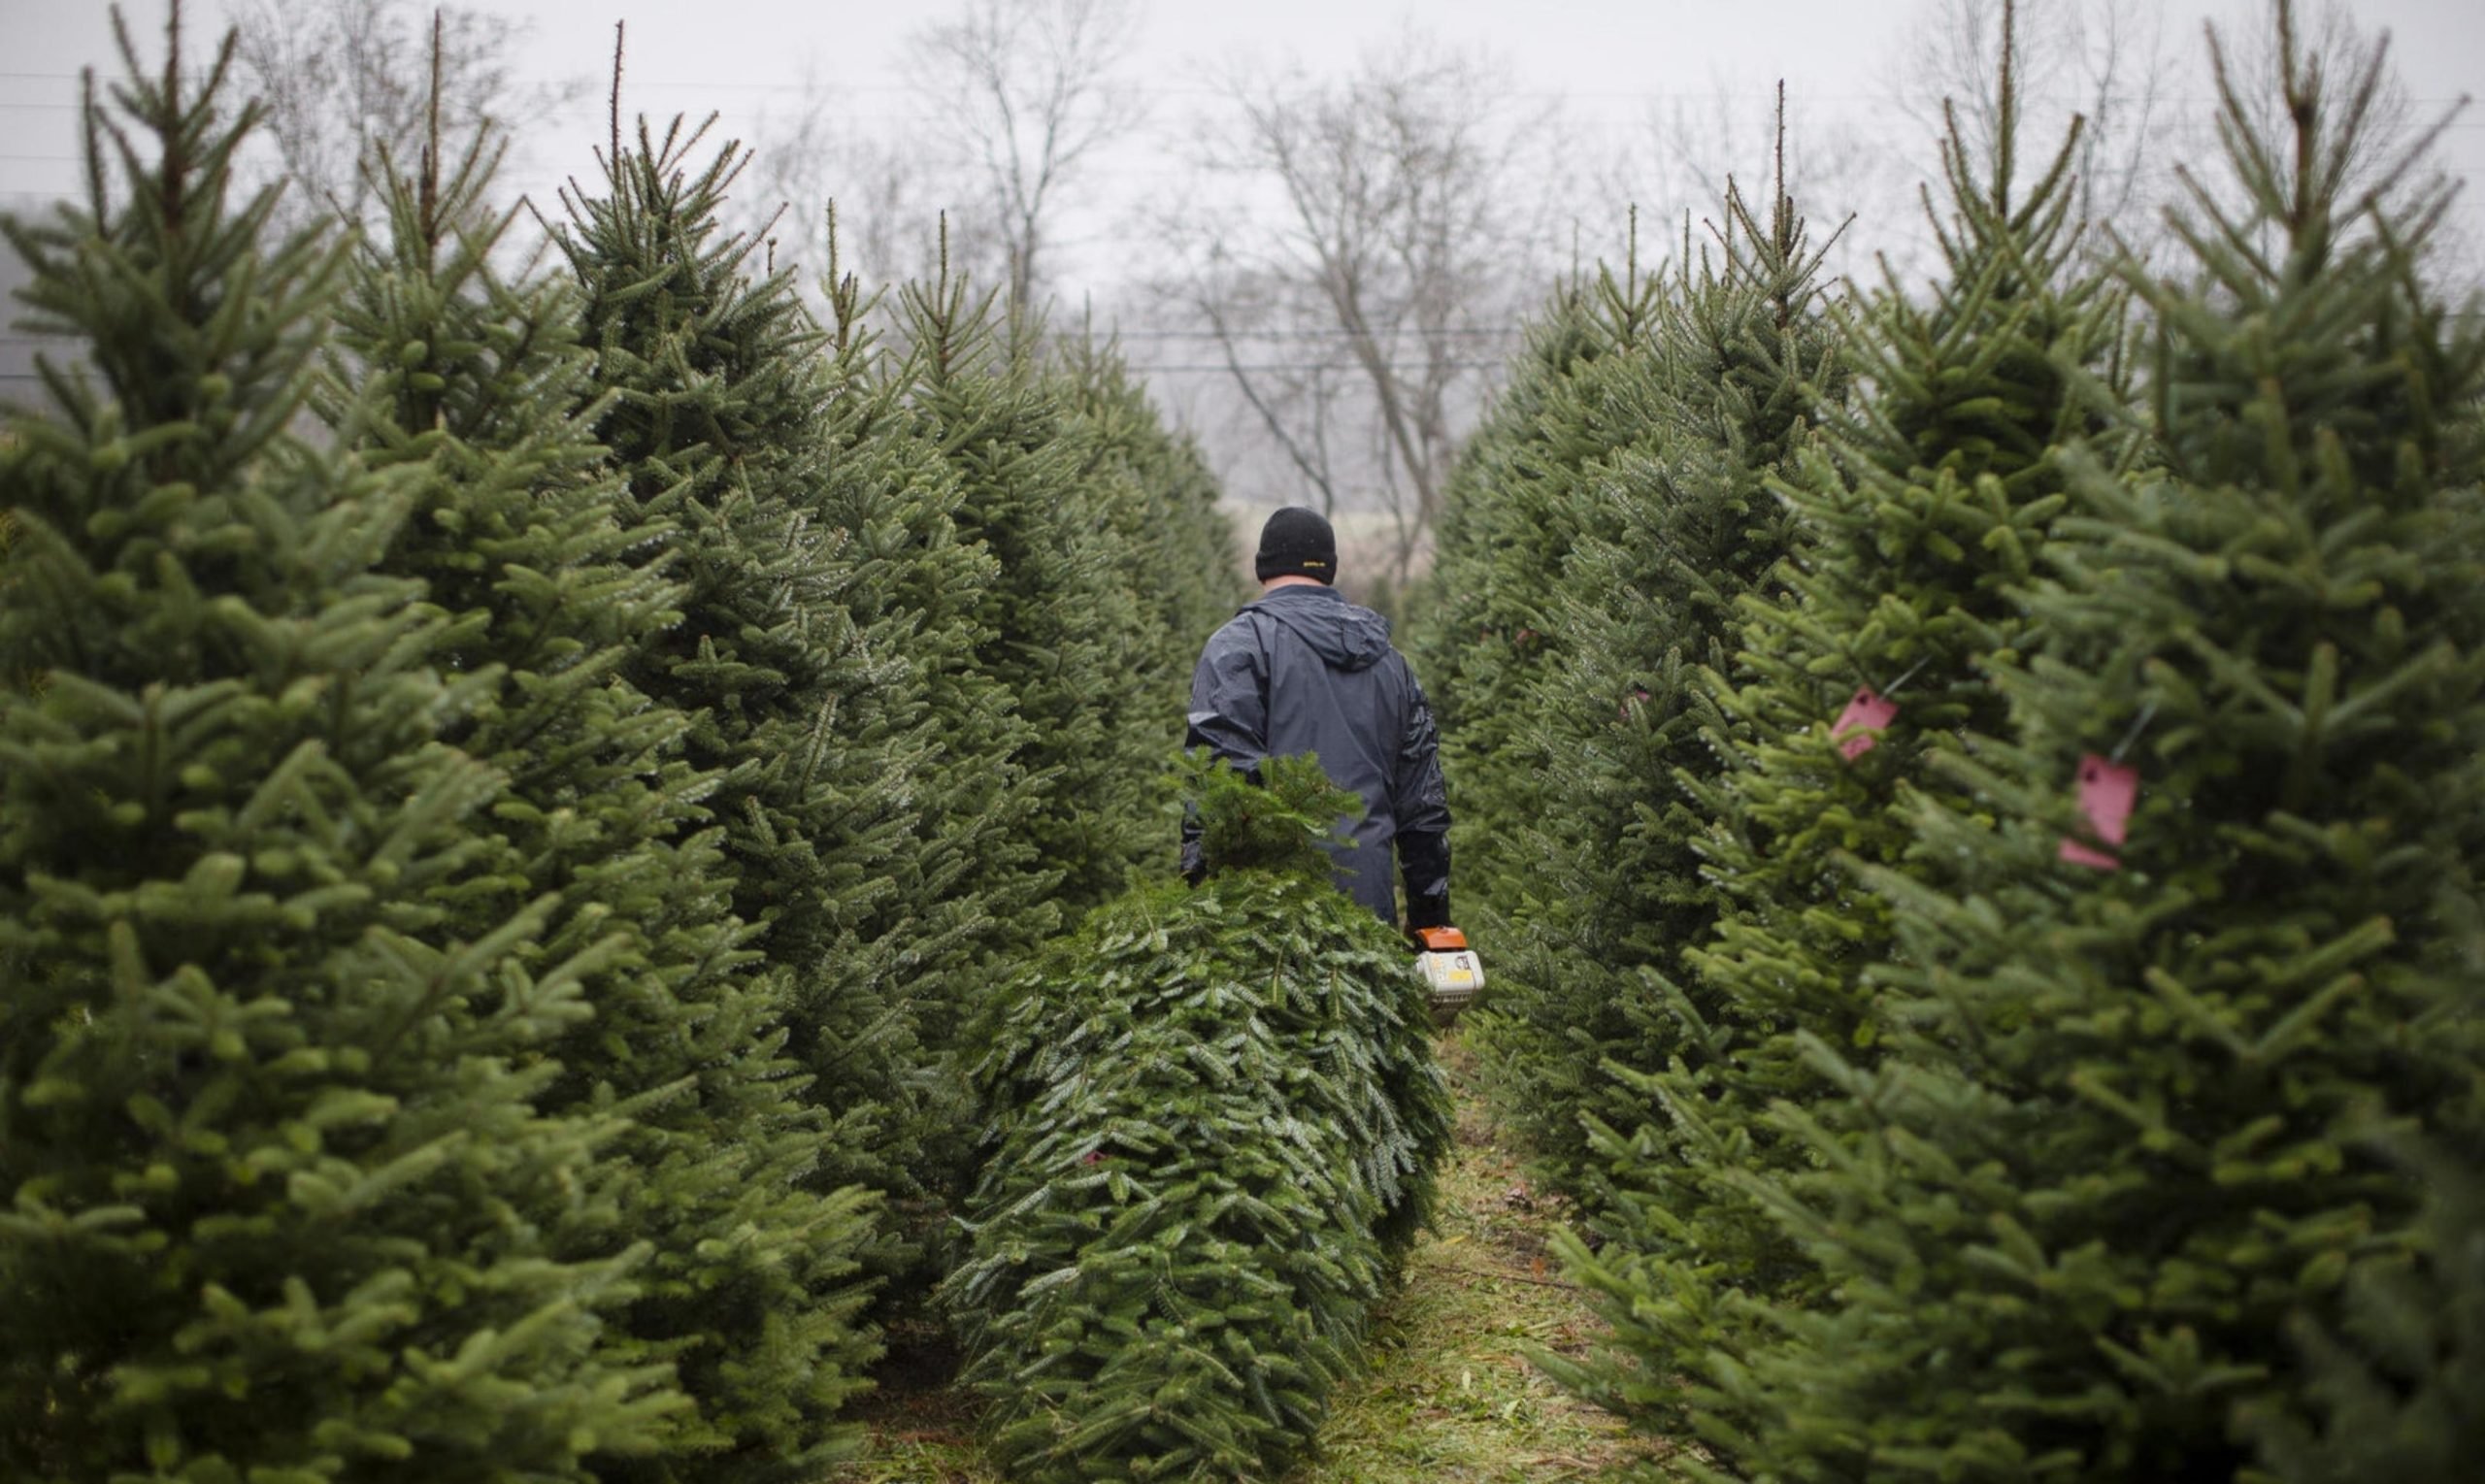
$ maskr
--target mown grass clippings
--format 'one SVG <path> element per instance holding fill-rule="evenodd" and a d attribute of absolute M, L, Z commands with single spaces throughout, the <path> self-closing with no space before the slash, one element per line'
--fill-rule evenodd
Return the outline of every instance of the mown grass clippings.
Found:
<path fill-rule="evenodd" d="M 819 1484 L 1003 1484 L 1002 1476 L 982 1464 L 975 1439 L 979 1402 L 970 1391 L 954 1383 L 961 1360 L 952 1336 L 935 1321 L 920 1315 L 894 1326 L 888 1336 L 888 1351 L 876 1372 L 877 1390 L 854 1404 L 851 1412 L 866 1430 L 868 1440 L 860 1457 L 830 1471 Z"/>
<path fill-rule="evenodd" d="M 983 1466 L 975 1442 L 976 1399 L 949 1383 L 954 1364 L 935 1368 L 908 1365 L 882 1370 L 879 1389 L 854 1408 L 870 1438 L 861 1457 L 827 1473 L 821 1484 L 1003 1484 L 1002 1476 Z"/>
<path fill-rule="evenodd" d="M 1473 1086 L 1472 1062 L 1454 1034 L 1441 1047 L 1460 1109 L 1456 1159 L 1442 1173 L 1437 1227 L 1409 1255 L 1406 1285 L 1383 1308 L 1370 1347 L 1368 1371 L 1341 1390 L 1315 1457 L 1287 1477 L 1285 1484 L 1517 1484 L 1595 1478 L 1629 1461 L 1661 1462 L 1666 1449 L 1630 1434 L 1617 1418 L 1564 1392 L 1527 1360 L 1532 1349 L 1581 1356 L 1603 1328 L 1578 1290 L 1566 1282 L 1548 1240 L 1569 1213 L 1526 1181 L 1515 1153 L 1502 1145 Z"/>

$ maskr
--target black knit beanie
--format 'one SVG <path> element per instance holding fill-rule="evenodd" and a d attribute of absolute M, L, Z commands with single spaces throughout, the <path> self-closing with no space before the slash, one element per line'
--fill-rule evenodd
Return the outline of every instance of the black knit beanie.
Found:
<path fill-rule="evenodd" d="M 1263 581 L 1278 576 L 1301 575 L 1333 584 L 1336 577 L 1337 553 L 1335 535 L 1329 521 L 1318 512 L 1306 508 L 1285 507 L 1273 513 L 1263 527 L 1255 562 L 1255 576 Z"/>

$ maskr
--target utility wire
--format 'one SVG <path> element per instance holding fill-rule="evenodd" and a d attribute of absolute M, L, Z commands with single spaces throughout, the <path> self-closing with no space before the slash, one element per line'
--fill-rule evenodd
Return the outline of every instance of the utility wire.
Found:
<path fill-rule="evenodd" d="M 730 92 L 920 95 L 912 84 L 898 82 L 859 83 L 737 80 L 671 80 L 632 77 L 631 88 Z M 1652 101 L 1743 101 L 1761 96 L 1760 90 L 1738 87 L 1666 89 L 1613 89 L 1521 88 L 1499 91 L 1497 96 L 1527 100 L 1588 98 Z M 1234 94 L 1225 87 L 1203 84 L 1127 84 L 1124 90 L 1143 96 L 1230 98 Z M 1925 98 L 1905 99 L 1888 92 L 1801 93 L 1805 101 L 1924 105 L 1936 100 Z M 2125 93 L 2105 95 L 2105 102 L 2214 105 L 2220 101 L 2215 95 Z M 0 71 L 0 81 L 77 82 L 80 73 L 53 71 Z M 2023 94 L 2028 101 L 2084 107 L 2095 101 L 2091 94 Z M 1281 98 L 1321 96 L 1331 88 L 1314 82 L 1304 86 L 1275 88 L 1270 95 Z M 514 81 L 514 85 L 541 89 L 571 86 L 578 78 L 531 78 Z M 2448 106 L 2468 101 L 2462 94 L 2408 98 L 2414 106 Z M 1448 85 L 1411 92 L 1445 91 L 1464 98 L 1474 92 L 1471 87 Z"/>
<path fill-rule="evenodd" d="M 1390 339 L 1405 336 L 1432 339 L 1510 337 L 1526 333 L 1526 325 L 1499 325 L 1467 327 L 1405 328 L 1374 336 L 1377 339 Z M 1355 339 L 1363 333 L 1338 328 L 1279 328 L 1224 332 L 1234 340 L 1279 339 Z M 1212 329 L 1144 328 L 1136 330 L 1109 330 L 1099 338 L 1110 340 L 1217 340 L 1221 333 Z"/>
<path fill-rule="evenodd" d="M 1127 365 L 1126 370 L 1139 375 L 1218 373 L 1365 372 L 1368 368 L 1360 363 L 1245 363 L 1237 367 L 1221 362 L 1203 362 L 1194 364 Z M 1388 364 L 1382 369 L 1408 374 L 1446 370 L 1504 370 L 1508 363 L 1497 360 Z"/>

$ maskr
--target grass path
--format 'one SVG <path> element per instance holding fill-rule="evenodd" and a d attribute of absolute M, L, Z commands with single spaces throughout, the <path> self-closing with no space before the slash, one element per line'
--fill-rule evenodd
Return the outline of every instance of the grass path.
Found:
<path fill-rule="evenodd" d="M 1537 1484 L 1588 1479 L 1627 1458 L 1659 1458 L 1663 1450 L 1628 1436 L 1616 1420 L 1567 1396 L 1527 1363 L 1529 1348 L 1579 1354 L 1600 1326 L 1546 1248 L 1561 1215 L 1536 1195 L 1484 1114 L 1472 1085 L 1472 1065 L 1454 1035 L 1441 1048 L 1459 1100 L 1458 1156 L 1443 1172 L 1438 1227 L 1409 1255 L 1408 1283 L 1386 1303 L 1375 1329 L 1368 1372 L 1342 1388 L 1316 1455 L 1286 1477 L 1282 1484 Z M 944 1386 L 889 1380 L 867 1411 L 874 1441 L 866 1458 L 832 1474 L 826 1484 L 1002 1484 L 974 1456 L 972 1402 Z"/>

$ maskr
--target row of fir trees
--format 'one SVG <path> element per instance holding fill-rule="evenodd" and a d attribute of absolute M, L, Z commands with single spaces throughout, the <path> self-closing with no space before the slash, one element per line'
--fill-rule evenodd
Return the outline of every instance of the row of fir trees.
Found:
<path fill-rule="evenodd" d="M 1419 643 L 1443 713 L 1464 878 L 1499 973 L 1476 1034 L 1505 1111 L 1585 1217 L 1567 1261 L 1612 1325 L 1604 1349 L 1555 1373 L 1652 1433 L 1696 1446 L 1669 1467 L 1719 1480 L 2466 1478 L 2485 1438 L 2485 1160 L 2477 882 L 2485 842 L 2485 324 L 2429 288 L 2426 263 L 2446 197 L 2409 156 L 2375 182 L 2381 53 L 2324 70 L 2276 7 L 2279 108 L 2256 110 L 2220 53 L 2222 173 L 2201 172 L 2162 259 L 2144 263 L 2070 212 L 2074 135 L 2026 168 L 2006 67 L 1990 152 L 1946 139 L 1933 282 L 1831 295 L 1782 188 L 1766 214 L 1730 192 L 1714 240 L 1665 275 L 1604 274 L 1558 296 L 1455 483 Z"/>
<path fill-rule="evenodd" d="M 202 70 L 184 58 L 177 6 L 162 61 L 88 97 L 85 201 L 5 228 L 33 274 L 21 310 L 70 342 L 0 450 L 0 1472 L 32 1479 L 812 1479 L 855 1438 L 839 1414 L 881 1348 L 877 1307 L 919 1289 L 972 1171 L 968 1033 L 995 982 L 1175 843 L 1156 799 L 1194 646 L 1235 597 L 1228 537 L 1195 450 L 1166 431 L 1110 354 L 1063 351 L 953 280 L 907 289 L 887 314 L 839 281 L 824 324 L 718 215 L 743 158 L 682 127 L 614 137 L 601 190 L 566 199 L 544 272 L 511 275 L 489 152 L 373 163 L 390 213 L 369 236 L 271 235 L 272 195 L 240 192 L 233 165 L 258 115 L 228 87 L 229 44 Z"/>

